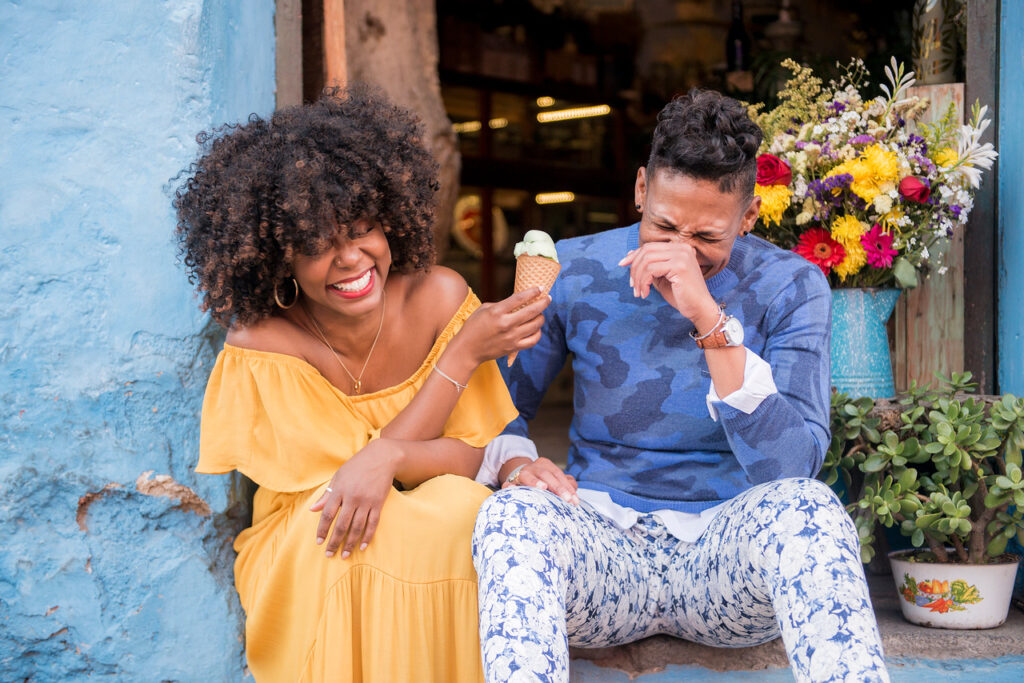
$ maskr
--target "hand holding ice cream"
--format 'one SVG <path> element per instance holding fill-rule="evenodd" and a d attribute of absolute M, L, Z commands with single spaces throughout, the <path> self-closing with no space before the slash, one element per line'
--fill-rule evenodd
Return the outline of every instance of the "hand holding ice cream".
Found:
<path fill-rule="evenodd" d="M 548 234 L 539 230 L 530 230 L 524 235 L 524 239 L 515 245 L 514 252 L 517 261 L 514 290 L 517 294 L 532 287 L 540 287 L 543 294 L 548 294 L 560 270 L 560 266 L 554 242 Z M 512 352 L 508 357 L 508 367 L 512 365 L 518 352 Z"/>

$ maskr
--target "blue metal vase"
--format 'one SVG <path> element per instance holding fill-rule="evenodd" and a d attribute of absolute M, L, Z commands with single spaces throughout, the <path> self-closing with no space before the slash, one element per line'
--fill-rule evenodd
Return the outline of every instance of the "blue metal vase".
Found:
<path fill-rule="evenodd" d="M 895 394 L 886 325 L 901 291 L 897 289 L 874 289 L 851 288 L 832 290 L 831 378 L 833 387 L 854 397 L 889 398 Z"/>

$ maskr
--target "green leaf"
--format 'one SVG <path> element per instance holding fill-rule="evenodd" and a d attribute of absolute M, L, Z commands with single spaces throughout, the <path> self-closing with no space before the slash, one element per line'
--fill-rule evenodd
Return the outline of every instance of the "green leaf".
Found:
<path fill-rule="evenodd" d="M 901 288 L 909 289 L 918 286 L 918 276 L 916 268 L 904 257 L 900 257 L 893 263 L 893 273 L 897 282 Z"/>
<path fill-rule="evenodd" d="M 1006 496 L 989 491 L 984 500 L 985 506 L 990 509 L 999 507 L 1010 499 Z"/>
<path fill-rule="evenodd" d="M 911 537 L 912 544 L 916 547 L 921 547 L 924 543 L 925 539 L 924 532 L 920 529 L 915 529 Z"/>
<path fill-rule="evenodd" d="M 986 548 L 986 554 L 991 557 L 995 557 L 1004 553 L 1007 545 L 1007 537 L 1000 535 L 990 541 Z"/>
<path fill-rule="evenodd" d="M 918 516 L 914 522 L 918 529 L 925 529 L 931 527 L 936 521 L 942 517 L 942 513 L 932 513 Z"/>
<path fill-rule="evenodd" d="M 865 472 L 878 472 L 884 469 L 886 465 L 886 461 L 879 454 L 873 454 L 867 458 L 861 466 L 861 469 Z"/>
<path fill-rule="evenodd" d="M 913 468 L 906 468 L 900 475 L 898 481 L 900 486 L 905 490 L 910 489 L 916 481 L 917 477 L 917 470 Z"/>

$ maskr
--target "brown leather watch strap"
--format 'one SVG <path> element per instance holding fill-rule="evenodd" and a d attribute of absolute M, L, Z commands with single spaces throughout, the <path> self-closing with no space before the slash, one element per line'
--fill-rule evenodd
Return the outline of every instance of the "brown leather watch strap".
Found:
<path fill-rule="evenodd" d="M 695 342 L 698 347 L 702 349 L 714 349 L 728 346 L 723 327 L 718 327 L 713 333 L 702 339 L 695 339 Z"/>

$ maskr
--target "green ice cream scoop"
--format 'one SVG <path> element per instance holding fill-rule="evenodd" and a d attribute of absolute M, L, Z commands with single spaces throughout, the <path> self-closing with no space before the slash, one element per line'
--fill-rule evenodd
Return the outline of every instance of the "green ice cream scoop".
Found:
<path fill-rule="evenodd" d="M 521 255 L 539 256 L 548 258 L 558 262 L 558 257 L 554 242 L 546 232 L 538 230 L 530 230 L 524 235 L 524 239 L 515 245 L 514 250 L 514 257 L 517 258 Z"/>

